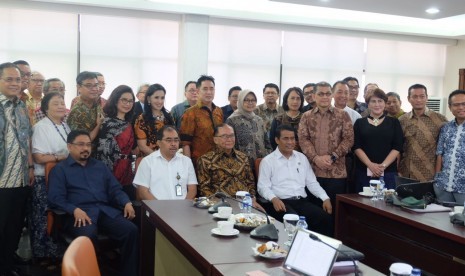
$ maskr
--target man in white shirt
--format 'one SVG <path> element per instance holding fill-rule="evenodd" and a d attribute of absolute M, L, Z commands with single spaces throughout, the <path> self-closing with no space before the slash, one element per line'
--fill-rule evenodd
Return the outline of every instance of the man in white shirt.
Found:
<path fill-rule="evenodd" d="M 288 125 L 282 125 L 277 128 L 275 141 L 278 145 L 277 149 L 262 160 L 260 166 L 259 178 L 257 187 L 259 194 L 272 204 L 263 204 L 263 206 L 270 215 L 281 221 L 285 213 L 293 213 L 301 216 L 305 216 L 310 230 L 329 236 L 333 236 L 333 231 L 332 206 L 329 197 L 317 181 L 314 173 L 305 155 L 294 150 L 295 144 L 296 143 L 294 129 Z M 307 198 L 305 187 L 316 197 L 323 201 L 322 208 L 310 202 Z"/>
<path fill-rule="evenodd" d="M 155 199 L 165 200 L 172 199 L 192 199 L 196 196 L 198 184 L 193 165 L 191 159 L 177 152 L 179 148 L 180 139 L 177 131 L 174 126 L 165 126 L 157 132 L 157 142 L 159 149 L 142 159 L 135 176 L 133 183 L 136 185 L 138 197 L 142 200 Z"/>

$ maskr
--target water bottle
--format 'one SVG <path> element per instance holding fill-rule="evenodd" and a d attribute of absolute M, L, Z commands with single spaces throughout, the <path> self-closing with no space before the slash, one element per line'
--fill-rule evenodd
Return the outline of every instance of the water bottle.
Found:
<path fill-rule="evenodd" d="M 251 213 L 252 199 L 249 193 L 247 193 L 244 197 L 242 201 L 242 202 L 244 213 Z"/>
<path fill-rule="evenodd" d="M 308 228 L 308 224 L 307 224 L 305 216 L 301 216 L 300 215 L 299 220 L 296 225 L 296 229 L 298 230 L 300 229 L 307 230 Z"/>
<path fill-rule="evenodd" d="M 412 271 L 411 276 L 421 276 L 421 269 L 417 268 L 413 268 Z"/>
<path fill-rule="evenodd" d="M 380 181 L 379 194 L 378 198 L 381 200 L 384 200 L 384 192 L 383 192 L 385 185 L 384 176 L 380 176 L 379 181 Z"/>

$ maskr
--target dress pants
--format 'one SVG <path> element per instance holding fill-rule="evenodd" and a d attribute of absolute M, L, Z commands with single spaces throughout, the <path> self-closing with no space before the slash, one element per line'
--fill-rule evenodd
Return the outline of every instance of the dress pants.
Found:
<path fill-rule="evenodd" d="M 0 272 L 10 270 L 14 265 L 14 261 L 13 256 L 18 246 L 24 223 L 24 219 L 27 207 L 27 200 L 30 194 L 30 187 L 21 187 L 17 188 L 0 188 Z"/>
<path fill-rule="evenodd" d="M 65 230 L 74 237 L 83 236 L 89 237 L 92 241 L 95 248 L 98 248 L 98 231 L 100 230 L 111 238 L 119 243 L 121 252 L 122 276 L 134 276 L 138 275 L 139 248 L 138 229 L 136 225 L 129 220 L 120 215 L 114 218 L 109 217 L 105 213 L 100 212 L 97 222 L 93 221 L 93 225 L 88 225 L 81 227 L 74 227 L 74 217 L 70 216 L 65 223 Z"/>
<path fill-rule="evenodd" d="M 299 198 L 301 199 L 291 200 L 281 199 L 286 207 L 286 212 L 277 212 L 274 208 L 272 202 L 267 202 L 266 204 L 262 205 L 265 209 L 269 215 L 282 222 L 284 214 L 297 214 L 300 216 L 305 216 L 309 229 L 318 233 L 328 236 L 333 237 L 334 233 L 334 221 L 331 215 L 325 212 L 321 207 L 314 204 L 309 201 L 305 198 Z"/>

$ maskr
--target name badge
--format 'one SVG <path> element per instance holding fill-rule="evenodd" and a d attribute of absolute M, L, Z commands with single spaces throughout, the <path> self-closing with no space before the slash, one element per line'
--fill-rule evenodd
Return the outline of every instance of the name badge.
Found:
<path fill-rule="evenodd" d="M 184 195 L 182 193 L 182 188 L 180 184 L 177 184 L 176 186 L 175 184 L 176 196 L 180 196 Z"/>

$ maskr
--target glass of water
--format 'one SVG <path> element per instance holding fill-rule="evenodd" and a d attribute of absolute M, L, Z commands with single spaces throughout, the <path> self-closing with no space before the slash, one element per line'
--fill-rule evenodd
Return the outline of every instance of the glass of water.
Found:
<path fill-rule="evenodd" d="M 299 216 L 296 214 L 285 214 L 283 217 L 284 227 L 285 231 L 286 231 L 288 236 L 288 240 L 284 243 L 284 245 L 289 246 L 291 246 L 292 242 L 296 229 L 296 225 L 299 220 Z"/>
<path fill-rule="evenodd" d="M 372 199 L 370 200 L 377 201 L 378 199 L 378 191 L 380 187 L 380 181 L 378 180 L 370 180 L 369 185 L 370 183 L 370 189 L 372 193 Z"/>

